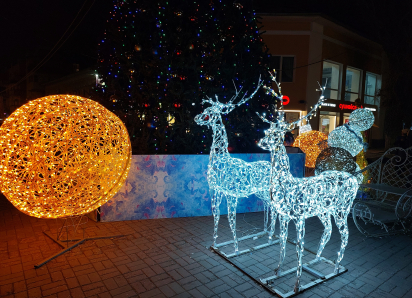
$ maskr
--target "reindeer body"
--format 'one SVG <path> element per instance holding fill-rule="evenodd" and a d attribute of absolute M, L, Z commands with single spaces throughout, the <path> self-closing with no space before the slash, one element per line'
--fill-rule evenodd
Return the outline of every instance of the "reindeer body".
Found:
<path fill-rule="evenodd" d="M 318 216 L 325 228 L 317 252 L 316 259 L 319 259 L 324 248 L 330 238 L 332 229 L 331 222 L 332 215 L 341 235 L 341 245 L 335 265 L 335 273 L 338 273 L 339 265 L 348 241 L 348 233 L 347 218 L 358 188 L 358 181 L 354 176 L 348 173 L 339 171 L 323 171 L 319 176 L 302 178 L 294 178 L 290 172 L 289 160 L 283 142 L 285 133 L 311 117 L 324 100 L 323 93 L 325 87 L 321 88 L 322 94 L 318 102 L 307 115 L 292 123 L 284 122 L 284 116 L 281 105 L 274 123 L 261 117 L 263 121 L 270 123 L 270 127 L 265 133 L 265 137 L 259 141 L 259 147 L 271 151 L 271 171 L 270 186 L 271 208 L 278 213 L 280 224 L 280 261 L 276 272 L 280 274 L 285 255 L 285 248 L 288 232 L 288 225 L 291 219 L 295 223 L 297 234 L 297 279 L 294 290 L 299 293 L 300 278 L 302 271 L 302 258 L 304 247 L 305 219 L 315 216 Z M 271 90 L 278 99 L 282 100 L 282 96 Z M 277 85 L 280 94 L 280 87 L 273 75 L 272 79 Z"/>
<path fill-rule="evenodd" d="M 287 216 L 291 219 L 296 220 L 302 217 L 307 218 L 319 215 L 322 210 L 330 214 L 348 212 L 351 205 L 347 206 L 347 201 L 353 199 L 357 189 L 357 181 L 352 174 L 346 172 L 336 171 L 324 171 L 321 175 L 312 177 L 298 178 L 293 177 L 290 172 L 289 159 L 286 153 L 285 147 L 281 144 L 279 149 L 271 151 L 272 168 L 271 189 L 272 204 L 276 205 L 276 210 L 282 215 Z M 349 193 L 345 192 L 350 189 Z"/>
<path fill-rule="evenodd" d="M 269 202 L 269 193 L 268 189 L 270 174 L 270 163 L 265 161 L 250 162 L 246 162 L 242 160 L 228 156 L 219 156 L 209 165 L 208 172 L 208 179 L 210 185 L 215 185 L 213 188 L 229 196 L 242 197 L 247 197 L 253 194 L 263 191 L 266 195 L 262 198 Z M 236 174 L 232 173 L 236 170 Z"/>
<path fill-rule="evenodd" d="M 213 142 L 211 148 L 208 169 L 208 181 L 212 204 L 212 211 L 214 218 L 214 241 L 213 246 L 216 246 L 218 224 L 220 216 L 220 212 L 219 207 L 223 198 L 226 198 L 228 207 L 228 220 L 233 234 L 234 240 L 235 253 L 238 253 L 238 243 L 236 233 L 236 209 L 238 197 L 247 197 L 254 193 L 264 202 L 265 210 L 265 232 L 267 229 L 267 213 L 270 200 L 269 195 L 269 191 L 270 163 L 265 161 L 250 162 L 246 162 L 240 159 L 231 157 L 228 151 L 228 143 L 227 134 L 221 116 L 230 112 L 237 106 L 244 103 L 256 93 L 257 89 L 248 99 L 243 99 L 237 104 L 232 103 L 238 92 L 236 94 L 229 103 L 225 104 L 219 102 L 216 96 L 216 102 L 210 99 L 203 102 L 209 102 L 212 106 L 205 109 L 203 113 L 199 114 L 195 118 L 196 123 L 200 125 L 206 125 L 213 129 Z M 274 230 L 274 225 L 272 225 L 269 235 L 269 241 L 271 241 Z M 276 215 L 272 211 L 272 217 Z"/>
<path fill-rule="evenodd" d="M 319 259 L 324 248 L 330 238 L 332 229 L 331 224 L 331 216 L 332 214 L 341 235 L 341 246 L 335 266 L 336 274 L 348 240 L 347 218 L 358 188 L 358 183 L 355 177 L 349 173 L 337 171 L 326 171 L 315 177 L 297 178 L 293 177 L 290 172 L 289 161 L 283 142 L 284 129 L 278 129 L 283 125 L 272 125 L 266 133 L 266 137 L 259 142 L 260 147 L 271 150 L 271 178 L 270 185 L 271 207 L 278 213 L 280 224 L 280 260 L 276 274 L 280 274 L 285 255 L 285 249 L 288 232 L 288 225 L 291 219 L 295 223 L 297 234 L 297 254 L 298 258 L 297 273 L 297 280 L 295 286 L 295 292 L 299 291 L 300 278 L 302 271 L 302 259 L 305 228 L 305 219 L 315 216 L 319 217 L 325 228 L 319 246 L 316 258 Z"/>

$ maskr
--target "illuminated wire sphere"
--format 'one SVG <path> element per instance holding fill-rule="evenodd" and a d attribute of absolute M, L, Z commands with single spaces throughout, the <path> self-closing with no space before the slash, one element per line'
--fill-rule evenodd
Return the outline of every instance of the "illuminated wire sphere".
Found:
<path fill-rule="evenodd" d="M 315 168 L 316 160 L 321 151 L 327 147 L 326 141 L 328 137 L 324 133 L 317 131 L 312 130 L 300 134 L 295 140 L 293 146 L 298 147 L 306 154 L 305 166 L 311 168 Z"/>
<path fill-rule="evenodd" d="M 357 109 L 350 114 L 348 123 L 338 127 L 332 131 L 329 135 L 328 140 L 328 145 L 331 147 L 336 147 L 344 149 L 351 153 L 353 157 L 360 153 L 364 148 L 366 152 L 367 145 L 365 148 L 366 143 L 363 142 L 363 137 L 360 132 L 369 129 L 373 124 L 374 120 L 374 116 L 372 112 L 368 110 L 364 109 Z"/>
<path fill-rule="evenodd" d="M 357 171 L 357 165 L 352 156 L 347 150 L 340 148 L 332 147 L 328 147 L 321 152 L 317 158 L 316 163 L 315 170 L 315 174 L 318 175 L 325 171 L 344 171 L 353 174 Z"/>
<path fill-rule="evenodd" d="M 0 180 L 1 191 L 16 208 L 29 215 L 40 218 L 60 218 L 85 214 L 97 208 L 109 200 L 122 186 L 127 176 L 131 162 L 131 145 L 127 130 L 121 120 L 107 109 L 92 100 L 72 95 L 54 95 L 37 99 L 29 102 L 18 109 L 6 119 L 0 129 L 0 150 L 1 156 L 0 167 L 1 171 Z"/>
<path fill-rule="evenodd" d="M 329 133 L 328 140 L 328 145 L 331 147 L 335 147 L 344 149 L 351 153 L 352 156 L 356 156 L 363 149 L 364 149 L 362 136 L 360 132 L 356 130 L 351 131 L 349 126 L 345 125 L 336 128 L 331 132 Z"/>
<path fill-rule="evenodd" d="M 365 131 L 372 127 L 372 126 L 374 122 L 374 117 L 373 113 L 369 110 L 365 109 L 357 109 L 350 114 L 348 123 L 353 130 L 358 131 Z"/>

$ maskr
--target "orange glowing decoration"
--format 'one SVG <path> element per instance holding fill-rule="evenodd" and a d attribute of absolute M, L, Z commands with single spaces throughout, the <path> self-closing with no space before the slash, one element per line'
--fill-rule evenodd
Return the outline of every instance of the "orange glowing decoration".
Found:
<path fill-rule="evenodd" d="M 131 145 L 127 130 L 121 120 L 107 109 L 92 100 L 72 95 L 54 95 L 37 99 L 29 102 L 18 109 L 6 119 L 0 129 L 0 181 L 1 191 L 14 206 L 25 214 L 40 218 L 61 218 L 80 215 L 90 212 L 108 201 L 123 185 L 131 166 Z"/>
<path fill-rule="evenodd" d="M 300 134 L 295 140 L 293 146 L 298 147 L 306 154 L 305 166 L 310 168 L 314 168 L 316 164 L 316 160 L 321 151 L 327 147 L 327 137 L 324 133 L 317 131 L 311 130 Z"/>

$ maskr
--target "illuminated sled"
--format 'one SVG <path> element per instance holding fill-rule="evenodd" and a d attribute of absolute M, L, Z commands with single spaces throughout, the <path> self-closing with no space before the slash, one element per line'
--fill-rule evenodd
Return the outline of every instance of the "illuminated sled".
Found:
<path fill-rule="evenodd" d="M 211 105 L 200 114 L 195 117 L 195 122 L 200 125 L 204 125 L 210 127 L 213 132 L 213 141 L 210 152 L 210 156 L 208 168 L 208 181 L 210 192 L 214 222 L 213 247 L 217 248 L 232 243 L 234 244 L 234 254 L 229 256 L 239 255 L 238 244 L 239 241 L 262 235 L 269 233 L 269 237 L 268 245 L 273 244 L 272 238 L 274 231 L 274 220 L 268 231 L 267 225 L 268 221 L 269 191 L 270 163 L 266 161 L 248 162 L 235 158 L 231 157 L 228 150 L 228 143 L 226 131 L 221 116 L 229 113 L 239 106 L 243 104 L 255 95 L 262 83 L 260 79 L 257 88 L 250 96 L 246 98 L 246 93 L 238 103 L 233 103 L 239 94 L 238 90 L 228 103 L 220 103 L 216 95 L 216 100 L 209 98 L 202 101 Z M 264 231 L 258 234 L 250 235 L 237 239 L 236 230 L 236 209 L 238 198 L 251 196 L 253 194 L 263 200 L 265 209 L 265 220 Z M 232 241 L 217 244 L 217 234 L 220 215 L 219 207 L 224 197 L 227 201 L 228 211 L 228 218 L 233 237 Z M 272 219 L 276 216 L 272 208 L 271 213 Z"/>

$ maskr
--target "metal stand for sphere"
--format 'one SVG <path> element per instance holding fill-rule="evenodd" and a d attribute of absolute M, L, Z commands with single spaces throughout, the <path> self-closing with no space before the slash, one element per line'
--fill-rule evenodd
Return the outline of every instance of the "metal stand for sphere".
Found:
<path fill-rule="evenodd" d="M 69 226 L 74 228 L 73 234 L 76 234 L 78 229 L 81 224 L 87 223 L 88 219 L 86 216 L 82 215 L 83 216 L 76 216 L 65 218 L 63 219 L 63 223 L 60 228 L 57 229 L 57 233 L 54 235 L 48 231 L 44 231 L 43 233 L 56 243 L 62 247 L 63 249 L 57 253 L 35 265 L 34 266 L 36 269 L 39 268 L 45 264 L 70 250 L 88 240 L 92 240 L 112 238 L 116 238 L 126 236 L 124 235 L 111 235 L 107 236 L 85 237 L 85 233 L 83 228 L 83 236 L 79 239 L 69 237 Z M 81 223 L 84 217 L 87 222 Z M 64 239 L 64 232 L 66 235 L 66 239 Z M 69 244 L 70 242 L 74 242 L 73 244 Z"/>

